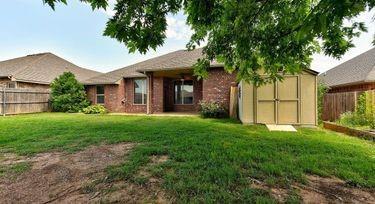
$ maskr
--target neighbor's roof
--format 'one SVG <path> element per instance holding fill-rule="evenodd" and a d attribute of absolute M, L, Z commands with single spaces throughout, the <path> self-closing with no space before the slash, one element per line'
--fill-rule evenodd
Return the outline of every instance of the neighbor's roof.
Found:
<path fill-rule="evenodd" d="M 353 84 L 367 82 L 371 82 L 375 81 L 375 47 L 366 52 L 359 55 L 331 69 L 319 75 L 319 80 L 327 85 L 331 87 L 336 86 Z"/>
<path fill-rule="evenodd" d="M 148 72 L 166 70 L 170 70 L 187 69 L 191 68 L 196 63 L 198 59 L 203 57 L 201 48 L 190 51 L 184 50 L 180 50 L 173 52 L 154 58 L 138 63 L 119 69 L 88 79 L 83 83 L 88 85 L 93 84 L 113 84 L 124 78 L 144 77 L 146 76 L 140 72 Z M 224 66 L 215 61 L 209 66 L 214 67 L 219 67 Z"/>
<path fill-rule="evenodd" d="M 26 82 L 46 84 L 50 84 L 53 80 L 64 72 L 72 72 L 76 77 L 78 81 L 82 82 L 87 79 L 96 76 L 102 73 L 82 68 L 75 65 L 51 53 L 40 53 L 18 58 L 8 60 L 0 62 L 0 77 L 12 77 L 13 80 Z"/>

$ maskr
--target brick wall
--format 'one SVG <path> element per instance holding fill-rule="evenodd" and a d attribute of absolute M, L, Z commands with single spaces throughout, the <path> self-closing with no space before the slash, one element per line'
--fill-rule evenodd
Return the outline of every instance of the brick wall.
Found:
<path fill-rule="evenodd" d="M 152 77 L 151 96 L 152 103 L 151 110 L 152 113 L 158 113 L 166 111 L 189 112 L 198 111 L 199 107 L 199 103 L 201 100 L 210 101 L 220 101 L 225 107 L 229 109 L 230 88 L 232 83 L 235 82 L 235 74 L 228 74 L 221 68 L 214 68 L 210 70 L 208 79 L 200 80 L 193 78 L 194 92 L 194 105 L 182 105 L 174 104 L 174 94 L 173 79 L 169 78 L 156 77 Z M 142 105 L 134 104 L 134 78 L 122 80 L 119 85 L 105 85 L 105 106 L 109 111 L 114 112 L 143 113 L 147 113 L 147 105 Z M 94 105 L 96 100 L 96 86 L 86 86 L 86 92 L 89 99 Z"/>
<path fill-rule="evenodd" d="M 124 111 L 130 113 L 146 113 L 147 111 L 147 107 L 146 105 L 142 105 L 134 104 L 134 80 L 132 79 L 125 79 L 125 99 L 124 104 L 125 108 Z"/>
<path fill-rule="evenodd" d="M 124 112 L 125 108 L 122 104 L 122 100 L 125 98 L 124 81 L 125 80 L 121 80 L 120 84 L 109 85 L 105 85 L 104 87 L 105 101 L 105 106 L 109 111 L 114 112 Z"/>
<path fill-rule="evenodd" d="M 176 79 L 170 78 L 164 78 L 164 105 L 165 111 L 186 112 L 193 112 L 198 111 L 199 107 L 199 103 L 202 99 L 202 80 L 197 80 L 194 76 L 193 80 L 194 102 L 192 105 L 188 105 L 174 104 L 174 80 Z"/>
<path fill-rule="evenodd" d="M 91 85 L 89 86 L 85 86 L 85 89 L 88 100 L 92 103 L 90 104 L 96 104 L 96 87 L 95 85 Z"/>
<path fill-rule="evenodd" d="M 122 102 L 125 97 L 125 85 L 124 87 L 125 81 L 121 80 L 119 84 L 104 85 L 104 93 L 105 97 L 104 102 L 104 106 L 111 112 L 123 112 L 125 111 L 125 107 Z M 94 85 L 90 85 L 85 87 L 86 92 L 88 100 L 93 104 L 96 104 L 96 86 Z"/>
<path fill-rule="evenodd" d="M 164 112 L 164 81 L 162 77 L 152 77 L 152 113 L 159 113 Z"/>
<path fill-rule="evenodd" d="M 330 93 L 345 92 L 360 91 L 364 91 L 371 90 L 375 89 L 375 82 L 371 82 L 373 83 L 365 83 L 353 85 L 342 86 L 338 87 L 334 87 L 329 90 Z"/>
<path fill-rule="evenodd" d="M 206 101 L 221 102 L 229 111 L 230 90 L 232 84 L 235 83 L 236 79 L 236 75 L 234 74 L 229 74 L 222 68 L 211 68 L 209 72 L 209 75 L 207 79 L 203 80 L 203 100 Z"/>

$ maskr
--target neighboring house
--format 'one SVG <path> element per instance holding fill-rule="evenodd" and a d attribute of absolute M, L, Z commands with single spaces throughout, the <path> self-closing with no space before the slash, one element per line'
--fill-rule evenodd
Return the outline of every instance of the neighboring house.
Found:
<path fill-rule="evenodd" d="M 192 67 L 202 55 L 202 49 L 197 49 L 192 51 L 180 50 L 135 64 L 130 66 L 97 76 L 85 81 L 86 88 L 89 99 L 94 104 L 103 104 L 109 111 L 116 112 L 139 113 L 183 112 L 197 112 L 199 107 L 199 101 L 215 101 L 219 102 L 229 110 L 230 86 L 235 84 L 236 78 L 235 74 L 226 73 L 221 64 L 215 62 L 211 62 L 208 79 L 199 80 L 194 76 Z"/>
<path fill-rule="evenodd" d="M 366 52 L 359 55 L 331 69 L 319 75 L 319 81 L 325 84 L 331 88 L 329 92 L 333 93 L 338 92 L 363 91 L 375 89 L 375 47 Z"/>
<path fill-rule="evenodd" d="M 76 77 L 78 81 L 82 82 L 87 79 L 95 76 L 102 73 L 82 68 L 75 65 L 51 53 L 41 53 L 13 59 L 8 60 L 0 62 L 0 86 L 5 86 L 9 88 L 17 88 L 40 89 L 49 89 L 49 85 L 53 80 L 64 72 L 72 72 Z"/>

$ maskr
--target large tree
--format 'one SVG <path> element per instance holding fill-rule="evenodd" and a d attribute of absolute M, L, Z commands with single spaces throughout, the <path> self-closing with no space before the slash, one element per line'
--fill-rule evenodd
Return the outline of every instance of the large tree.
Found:
<path fill-rule="evenodd" d="M 125 44 L 131 52 L 138 51 L 145 54 L 150 48 L 155 49 L 163 44 L 166 37 L 165 32 L 167 28 L 166 17 L 170 13 L 175 14 L 182 9 L 187 16 L 187 24 L 191 26 L 194 33 L 187 45 L 188 49 L 193 49 L 205 42 L 204 51 L 206 57 L 198 61 L 194 70 L 196 75 L 203 77 L 207 76 L 207 70 L 210 60 L 216 59 L 225 64 L 225 69 L 230 72 L 237 71 L 239 78 L 257 84 L 281 79 L 283 73 L 295 73 L 310 66 L 312 54 L 321 51 L 325 54 L 339 59 L 349 49 L 354 46 L 352 40 L 362 32 L 367 31 L 366 25 L 362 22 L 352 20 L 361 13 L 374 8 L 375 0 L 117 0 L 115 7 L 115 14 L 108 22 L 103 35 L 112 37 Z M 91 4 L 93 9 L 108 8 L 108 0 L 80 0 Z M 66 3 L 66 0 L 42 0 L 53 8 L 56 2 Z M 264 78 L 259 75 L 259 69 L 263 69 L 270 77 Z"/>

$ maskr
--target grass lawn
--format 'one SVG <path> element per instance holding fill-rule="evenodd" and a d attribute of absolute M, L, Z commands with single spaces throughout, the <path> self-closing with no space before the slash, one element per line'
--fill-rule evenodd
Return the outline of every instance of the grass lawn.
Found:
<path fill-rule="evenodd" d="M 300 128 L 297 133 L 285 132 L 270 132 L 263 126 L 258 125 L 250 126 L 244 126 L 234 121 L 203 119 L 196 117 L 159 117 L 92 115 L 47 113 L 39 114 L 5 117 L 0 117 L 0 151 L 27 155 L 54 150 L 73 152 L 94 144 L 123 142 L 128 141 L 139 143 L 122 165 L 109 168 L 108 173 L 112 179 L 127 179 L 137 182 L 143 182 L 134 176 L 139 168 L 148 162 L 151 155 L 168 155 L 169 160 L 154 172 L 163 178 L 163 188 L 180 201 L 213 202 L 241 202 L 268 201 L 272 202 L 272 198 L 265 192 L 252 189 L 249 184 L 251 178 L 263 181 L 270 185 L 287 187 L 295 182 L 302 183 L 306 181 L 305 175 L 312 174 L 323 176 L 334 176 L 342 179 L 353 185 L 375 188 L 375 146 L 373 142 L 342 135 L 332 132 L 319 129 Z"/>

